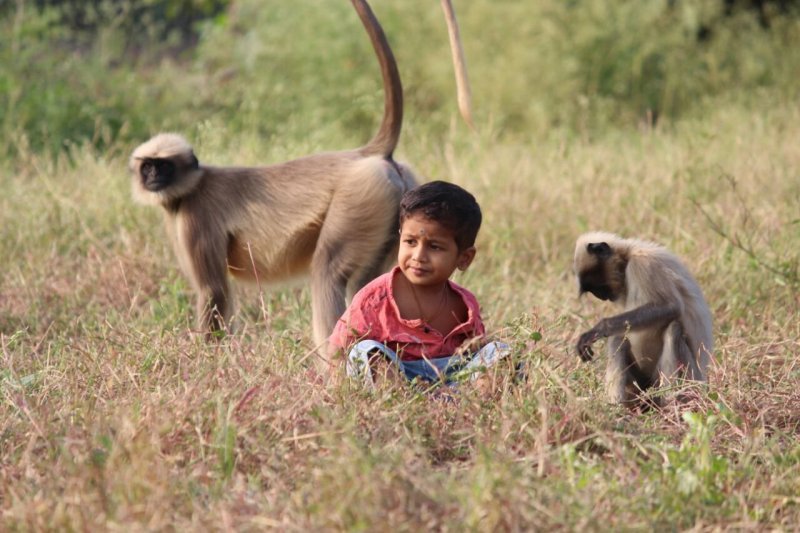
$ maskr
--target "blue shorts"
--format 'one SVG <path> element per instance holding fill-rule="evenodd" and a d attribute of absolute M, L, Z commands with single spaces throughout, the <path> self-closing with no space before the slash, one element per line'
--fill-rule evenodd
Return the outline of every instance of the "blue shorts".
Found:
<path fill-rule="evenodd" d="M 369 359 L 377 353 L 382 355 L 399 369 L 409 381 L 419 378 L 426 381 L 433 382 L 442 381 L 449 384 L 467 379 L 473 380 L 480 376 L 483 370 L 492 366 L 510 354 L 510 349 L 507 344 L 499 342 L 490 342 L 473 355 L 458 355 L 406 361 L 401 360 L 395 352 L 380 342 L 369 340 L 363 340 L 354 345 L 347 356 L 347 372 L 348 376 L 362 380 L 369 386 L 373 385 L 372 375 L 369 369 Z"/>

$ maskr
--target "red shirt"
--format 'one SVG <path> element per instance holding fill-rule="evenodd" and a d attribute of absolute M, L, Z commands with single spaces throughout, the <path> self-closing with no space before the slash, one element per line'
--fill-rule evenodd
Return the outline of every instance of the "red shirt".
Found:
<path fill-rule="evenodd" d="M 453 355 L 461 344 L 468 339 L 484 335 L 485 329 L 481 319 L 479 305 L 473 294 L 466 289 L 448 280 L 449 287 L 462 297 L 468 311 L 467 321 L 458 325 L 445 335 L 434 329 L 426 326 L 421 319 L 408 320 L 401 317 L 392 290 L 393 277 L 400 270 L 396 266 L 392 271 L 376 278 L 356 293 L 349 307 L 338 321 L 328 341 L 334 346 L 346 351 L 358 340 L 373 340 L 383 343 L 396 352 L 402 360 L 418 360 L 424 357 L 429 359 Z"/>

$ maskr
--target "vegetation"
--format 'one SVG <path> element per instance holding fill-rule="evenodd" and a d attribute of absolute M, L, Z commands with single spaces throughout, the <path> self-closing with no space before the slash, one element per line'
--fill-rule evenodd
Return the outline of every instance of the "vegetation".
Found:
<path fill-rule="evenodd" d="M 189 42 L 151 23 L 133 38 L 125 10 L 111 15 L 93 38 L 65 24 L 60 11 L 20 1 L 2 8 L 0 60 L 0 313 L 0 522 L 3 530 L 161 529 L 589 529 L 793 529 L 800 520 L 800 365 L 800 161 L 799 20 L 791 16 L 772 16 L 768 29 L 746 10 L 721 17 L 718 1 L 614 2 L 608 0 L 457 3 L 473 87 L 477 132 L 469 131 L 457 117 L 446 33 L 439 7 L 420 0 L 373 2 L 396 53 L 406 88 L 406 120 L 398 156 L 428 179 L 450 179 L 475 192 L 486 214 L 474 265 L 456 280 L 476 292 L 491 330 L 508 340 L 527 365 L 527 382 L 504 381 L 496 399 L 464 387 L 450 402 L 391 385 L 371 395 L 350 383 L 326 387 L 311 368 L 308 291 L 302 286 L 241 290 L 239 329 L 216 345 L 191 337 L 191 292 L 177 270 L 157 211 L 132 204 L 126 167 L 132 147 L 160 129 L 181 131 L 192 141 L 201 160 L 221 164 L 268 164 L 315 151 L 358 146 L 376 129 L 382 103 L 377 64 L 348 2 L 240 0 L 198 23 Z M 602 387 L 603 358 L 581 365 L 571 346 L 577 333 L 611 309 L 593 299 L 578 300 L 569 265 L 575 236 L 592 228 L 658 240 L 685 258 L 713 308 L 717 346 L 708 390 L 684 408 L 634 414 L 605 403 Z"/>

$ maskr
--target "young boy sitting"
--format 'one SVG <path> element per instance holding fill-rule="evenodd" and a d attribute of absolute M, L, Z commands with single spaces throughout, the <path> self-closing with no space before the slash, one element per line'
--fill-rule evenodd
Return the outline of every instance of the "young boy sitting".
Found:
<path fill-rule="evenodd" d="M 508 346 L 502 343 L 481 341 L 485 333 L 477 300 L 471 292 L 448 279 L 457 268 L 463 271 L 472 263 L 476 253 L 474 243 L 481 224 L 481 210 L 474 197 L 460 186 L 436 180 L 405 193 L 400 206 L 400 243 L 397 266 L 390 272 L 375 279 L 360 290 L 336 325 L 329 339 L 331 353 L 347 353 L 347 375 L 362 378 L 372 387 L 375 369 L 387 365 L 396 369 L 408 380 L 443 381 L 450 384 L 458 376 L 468 374 L 473 379 L 478 377 L 481 370 L 494 364 L 509 353 Z M 467 352 L 469 345 L 481 347 L 474 355 Z"/>

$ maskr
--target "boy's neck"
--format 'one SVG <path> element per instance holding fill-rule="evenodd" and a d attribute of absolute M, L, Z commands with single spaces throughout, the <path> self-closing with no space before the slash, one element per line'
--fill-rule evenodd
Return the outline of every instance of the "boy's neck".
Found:
<path fill-rule="evenodd" d="M 432 285 L 415 285 L 398 269 L 397 276 L 393 281 L 394 299 L 401 317 L 407 319 L 419 319 L 423 321 L 427 333 L 429 327 L 438 331 L 443 335 L 447 335 L 457 325 L 468 320 L 469 315 L 466 306 L 461 298 L 449 287 L 449 280 Z"/>
<path fill-rule="evenodd" d="M 397 271 L 397 276 L 399 283 L 395 283 L 395 291 L 402 291 L 402 295 L 395 294 L 396 301 L 399 296 L 406 301 L 412 301 L 415 303 L 416 311 L 425 315 L 425 311 L 434 304 L 440 302 L 446 295 L 449 289 L 449 280 L 431 285 L 420 285 L 412 283 L 401 271 Z M 408 298 L 403 298 L 404 295 Z"/>
<path fill-rule="evenodd" d="M 445 291 L 448 286 L 448 282 L 447 280 L 441 283 L 432 285 L 420 285 L 414 284 L 409 280 L 403 276 L 409 289 L 413 291 L 418 297 L 426 298 L 430 298 L 441 295 Z"/>

